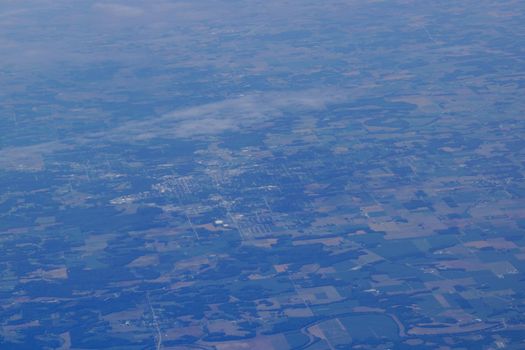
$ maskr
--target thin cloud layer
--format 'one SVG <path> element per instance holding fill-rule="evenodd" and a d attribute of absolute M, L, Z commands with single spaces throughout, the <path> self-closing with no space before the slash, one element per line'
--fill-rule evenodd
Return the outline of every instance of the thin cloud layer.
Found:
<path fill-rule="evenodd" d="M 177 110 L 158 116 L 145 117 L 135 121 L 131 121 L 103 132 L 89 133 L 73 138 L 21 147 L 9 147 L 0 149 L 0 169 L 35 171 L 44 169 L 44 157 L 54 152 L 77 145 L 83 145 L 98 144 L 110 141 L 124 143 L 147 140 L 156 138 L 173 139 L 180 139 L 206 136 L 261 127 L 265 123 L 284 117 L 289 113 L 309 113 L 325 109 L 327 105 L 343 101 L 349 94 L 339 90 L 327 88 L 323 90 L 289 91 L 261 93 L 235 97 L 230 99 Z"/>
<path fill-rule="evenodd" d="M 93 5 L 93 8 L 107 14 L 118 16 L 127 17 L 135 17 L 140 16 L 144 14 L 144 10 L 142 8 L 114 3 L 97 3 Z"/>
<path fill-rule="evenodd" d="M 236 131 L 247 128 L 254 127 L 258 124 L 283 116 L 287 111 L 294 112 L 306 112 L 324 109 L 327 104 L 337 102 L 344 98 L 344 94 L 335 90 L 331 91 L 309 90 L 296 92 L 275 92 L 260 94 L 253 94 L 179 110 L 176 110 L 159 117 L 146 119 L 139 122 L 130 122 L 114 130 L 108 134 L 111 138 L 146 139 L 158 137 L 169 137 L 184 138 L 202 135 L 211 135 L 229 131 Z"/>

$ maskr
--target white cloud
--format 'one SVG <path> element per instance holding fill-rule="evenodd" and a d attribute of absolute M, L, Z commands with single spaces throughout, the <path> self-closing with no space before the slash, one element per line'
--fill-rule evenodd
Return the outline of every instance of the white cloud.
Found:
<path fill-rule="evenodd" d="M 43 157 L 59 150 L 73 147 L 80 144 L 92 144 L 106 141 L 129 142 L 152 139 L 160 137 L 167 138 L 188 138 L 199 136 L 215 135 L 228 131 L 236 131 L 259 127 L 278 118 L 283 117 L 286 113 L 301 114 L 323 110 L 327 104 L 340 102 L 348 98 L 348 93 L 331 89 L 317 90 L 272 92 L 246 95 L 193 107 L 176 110 L 160 116 L 145 117 L 138 121 L 132 121 L 115 128 L 106 131 L 86 134 L 74 138 L 28 146 L 18 147 L 12 147 L 0 149 L 0 169 L 21 170 L 25 171 L 43 169 L 44 165 Z"/>
<path fill-rule="evenodd" d="M 111 131 L 106 136 L 111 138 L 144 140 L 159 137 L 191 137 L 201 135 L 210 135 L 217 134 L 227 131 L 235 131 L 255 126 L 261 123 L 281 117 L 287 112 L 298 113 L 324 109 L 326 104 L 341 101 L 345 95 L 328 90 L 308 90 L 296 92 L 276 92 L 260 94 L 253 94 L 174 111 L 158 117 L 150 118 L 135 122 L 130 122 Z"/>
<path fill-rule="evenodd" d="M 140 16 L 144 14 L 144 10 L 138 7 L 136 7 L 125 5 L 113 3 L 97 3 L 93 5 L 93 9 L 99 10 L 111 15 L 125 17 L 136 17 Z"/>
<path fill-rule="evenodd" d="M 57 142 L 48 142 L 29 146 L 9 147 L 0 149 L 0 169 L 27 171 L 38 171 L 44 169 L 44 156 L 51 154 L 56 151 L 70 147 L 68 145 Z"/>

